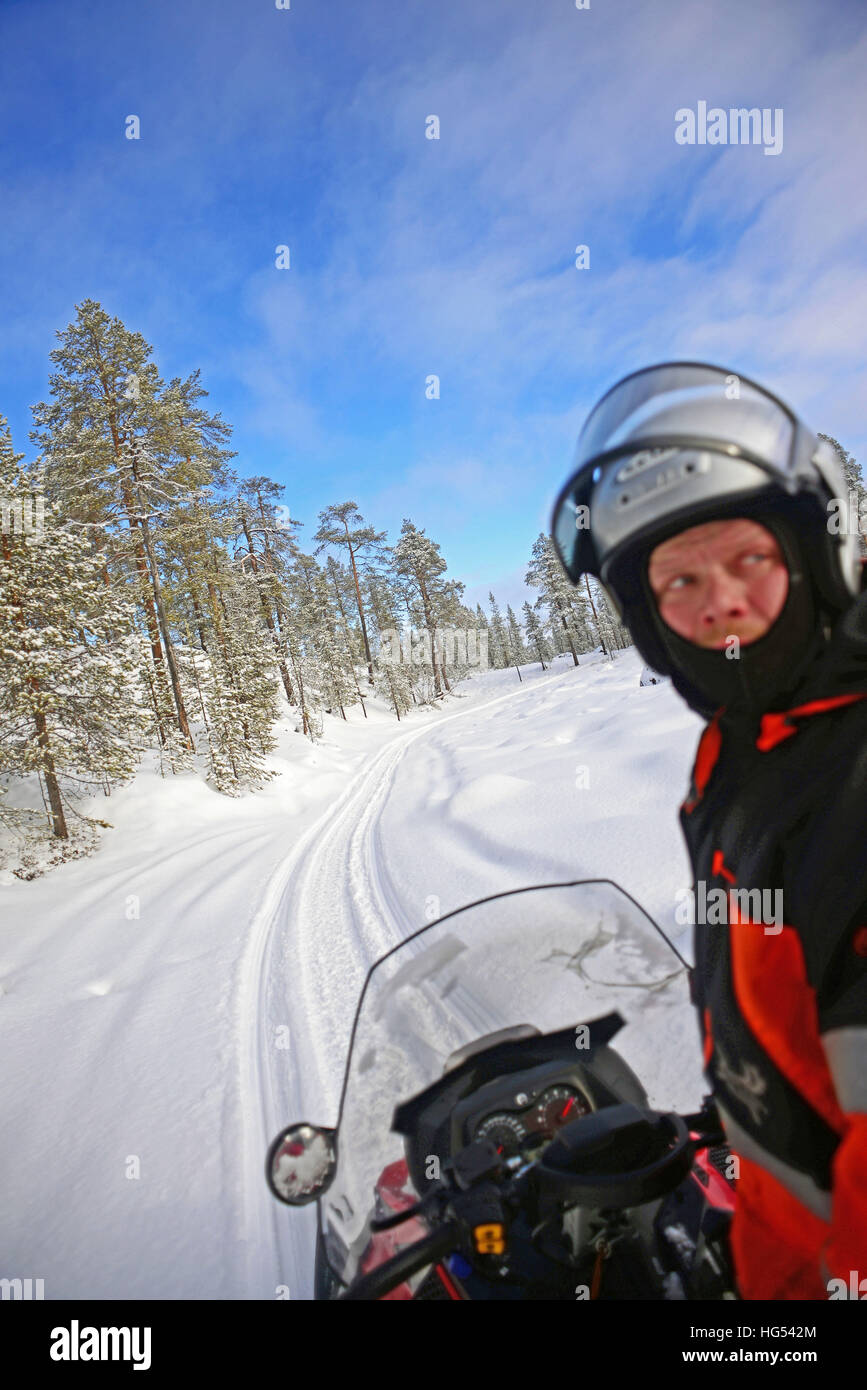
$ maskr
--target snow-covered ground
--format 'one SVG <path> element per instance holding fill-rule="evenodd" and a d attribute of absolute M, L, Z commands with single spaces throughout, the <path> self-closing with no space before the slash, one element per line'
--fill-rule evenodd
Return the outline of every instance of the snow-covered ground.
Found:
<path fill-rule="evenodd" d="M 221 797 L 192 776 L 165 780 L 147 774 L 95 810 L 113 823 L 95 857 L 65 865 L 38 880 L 0 885 L 0 1047 L 0 1117 L 0 1277 L 42 1278 L 50 1298 L 272 1298 L 281 1284 L 296 1298 L 309 1297 L 313 1211 L 292 1212 L 273 1201 L 263 1177 L 267 1141 L 289 1119 L 334 1123 L 354 1002 L 370 960 L 438 912 L 504 888 L 585 877 L 612 877 L 640 901 L 687 955 L 689 929 L 675 923 L 676 892 L 692 882 L 677 819 L 701 725 L 668 684 L 639 688 L 641 661 L 632 648 L 610 663 L 599 657 L 560 659 L 544 674 L 537 665 L 477 675 L 435 711 L 418 712 L 399 723 L 370 701 L 370 719 L 327 720 L 324 742 L 314 746 L 287 728 L 273 764 L 284 772 L 262 791 L 237 801 Z M 697 1040 L 684 1026 L 684 1065 L 695 1067 Z"/>

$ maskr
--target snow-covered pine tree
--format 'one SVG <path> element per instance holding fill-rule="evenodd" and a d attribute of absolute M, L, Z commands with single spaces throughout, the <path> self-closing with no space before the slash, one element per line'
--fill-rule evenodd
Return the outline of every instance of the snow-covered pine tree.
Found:
<path fill-rule="evenodd" d="M 401 599 L 393 582 L 388 577 L 371 569 L 366 573 L 365 584 L 368 612 L 372 619 L 371 639 L 374 647 L 375 692 L 388 701 L 398 720 L 411 709 L 414 702 L 412 675 L 412 666 L 404 662 L 400 635 L 403 627 L 400 614 Z"/>
<path fill-rule="evenodd" d="M 597 627 L 605 648 L 609 654 L 631 645 L 631 637 L 628 630 L 619 620 L 607 595 L 601 585 L 585 576 L 593 592 Z"/>
<path fill-rule="evenodd" d="M 365 699 L 358 683 L 357 668 L 360 658 L 360 645 L 357 632 L 352 626 L 348 614 L 351 601 L 352 576 L 346 567 L 342 565 L 332 556 L 328 556 L 325 569 L 327 575 L 329 588 L 336 604 L 351 671 L 353 676 L 357 699 L 361 705 L 365 718 L 367 718 Z"/>
<path fill-rule="evenodd" d="M 569 582 L 549 537 L 540 532 L 532 548 L 532 555 L 524 581 L 531 587 L 539 590 L 541 602 L 547 609 L 551 623 L 551 630 L 560 651 L 569 649 L 575 666 L 579 665 L 576 647 L 578 635 L 576 631 L 575 591 Z"/>
<path fill-rule="evenodd" d="M 522 607 L 524 618 L 524 625 L 527 635 L 529 647 L 534 651 L 540 662 L 542 670 L 546 670 L 546 657 L 550 659 L 550 648 L 544 633 L 543 625 L 537 614 L 526 600 Z"/>
<path fill-rule="evenodd" d="M 318 543 L 316 551 L 317 555 L 328 546 L 347 551 L 350 563 L 370 685 L 374 686 L 374 671 L 362 596 L 359 572 L 359 560 L 379 553 L 386 539 L 386 532 L 376 532 L 374 528 L 363 524 L 363 517 L 354 501 L 347 501 L 341 504 L 329 506 L 319 513 L 320 524 L 314 538 Z"/>
<path fill-rule="evenodd" d="M 286 605 L 286 597 L 281 577 L 287 560 L 298 551 L 291 531 L 301 523 L 278 518 L 277 505 L 284 488 L 262 475 L 242 481 L 238 490 L 236 510 L 235 556 L 242 556 L 256 584 L 264 621 L 270 636 L 286 698 L 291 705 L 294 701 L 294 692 L 282 641 L 281 614 Z"/>
<path fill-rule="evenodd" d="M 861 558 L 867 557 L 867 541 L 865 541 L 865 530 L 867 530 L 867 493 L 860 467 L 853 455 L 849 454 L 837 439 L 819 432 L 818 438 L 825 440 L 833 448 L 841 467 L 850 493 L 854 494 L 854 508 L 857 517 L 847 518 L 853 526 L 857 525 L 860 535 L 859 543 Z"/>
<path fill-rule="evenodd" d="M 56 503 L 46 503 L 39 528 L 15 524 L 30 511 L 34 478 L 14 451 L 7 422 L 0 416 L 0 497 L 4 502 L 4 523 L 0 531 L 0 775 L 20 779 L 36 774 L 47 799 L 46 829 L 58 841 L 70 842 L 60 857 L 90 849 L 95 825 L 79 817 L 71 832 L 69 814 L 75 801 L 133 777 L 143 742 L 144 717 L 136 700 L 137 658 L 134 611 L 116 585 L 104 581 L 104 556 L 81 531 L 66 524 Z M 36 871 L 39 854 L 25 824 L 33 816 L 4 807 L 6 824 L 17 821 L 26 841 L 16 870 L 29 878 Z"/>
<path fill-rule="evenodd" d="M 469 675 L 478 671 L 487 651 L 487 627 L 480 632 L 476 615 L 461 601 L 465 586 L 461 581 L 450 580 L 445 582 L 437 606 L 438 657 L 444 682 L 450 690 Z"/>
<path fill-rule="evenodd" d="M 301 732 L 313 742 L 322 737 L 323 729 L 322 706 L 316 683 L 318 663 L 314 647 L 307 633 L 304 597 L 300 589 L 290 578 L 285 593 L 285 602 L 281 616 L 281 626 L 283 649 L 286 653 L 294 691 L 294 702 L 300 716 L 300 726 L 296 726 L 296 732 Z"/>
<path fill-rule="evenodd" d="M 390 592 L 394 595 L 397 609 L 401 616 L 402 646 L 407 655 L 410 672 L 410 686 L 413 703 L 425 703 L 434 698 L 433 673 L 432 663 L 428 663 L 421 681 L 418 680 L 419 667 L 415 665 L 416 657 L 413 640 L 423 627 L 424 615 L 418 598 L 416 585 L 408 578 L 396 571 L 394 556 L 394 548 L 390 547 L 387 552 L 389 565 L 388 578 Z M 430 691 L 421 688 L 430 685 Z"/>
<path fill-rule="evenodd" d="M 507 621 L 510 651 L 513 663 L 521 681 L 520 665 L 526 658 L 526 654 L 523 636 L 517 619 L 511 606 L 507 604 Z"/>
<path fill-rule="evenodd" d="M 233 553 L 238 534 L 237 491 L 233 479 L 227 497 L 217 497 L 209 488 L 162 515 L 155 536 L 159 567 L 166 575 L 166 609 L 169 626 L 174 634 L 184 702 L 200 714 L 204 739 L 199 739 L 200 751 L 207 756 L 208 778 L 219 790 L 234 795 L 259 786 L 266 778 L 263 759 L 274 745 L 272 726 L 280 711 L 278 683 L 282 653 L 276 648 L 274 626 L 269 630 L 261 602 L 262 590 L 244 543 Z"/>
<path fill-rule="evenodd" d="M 582 610 L 581 624 L 585 635 L 582 650 L 588 650 L 600 646 L 604 654 L 613 660 L 613 652 L 631 644 L 631 638 L 627 629 L 619 621 L 602 586 L 585 574 L 581 586 L 575 591 Z"/>
<path fill-rule="evenodd" d="M 579 585 L 570 589 L 571 607 L 572 618 L 570 624 L 579 652 L 593 652 L 601 643 L 603 651 L 607 650 L 599 631 L 596 614 L 595 601 L 586 574 Z"/>
<path fill-rule="evenodd" d="M 194 685 L 200 701 L 209 757 L 208 777 L 220 791 L 234 796 L 256 789 L 275 774 L 265 766 L 267 755 L 277 745 L 273 730 L 280 711 L 278 668 L 272 637 L 263 621 L 259 590 L 254 577 L 229 561 L 223 550 L 213 551 L 213 567 L 208 586 L 209 600 L 205 629 L 207 647 L 206 654 L 189 647 L 180 650 L 187 690 Z"/>
<path fill-rule="evenodd" d="M 420 609 L 421 623 L 429 645 L 434 698 L 441 698 L 450 688 L 447 675 L 443 672 L 437 650 L 436 632 L 439 613 L 454 594 L 449 582 L 443 578 L 447 567 L 438 544 L 428 538 L 423 528 L 418 528 L 408 519 L 403 519 L 400 539 L 392 552 L 392 561 L 395 574 L 405 581 L 411 601 L 416 601 Z"/>
<path fill-rule="evenodd" d="M 230 430 L 218 415 L 209 415 L 199 403 L 205 392 L 198 383 L 199 372 L 164 385 L 151 358 L 153 351 L 140 334 L 129 332 L 118 318 L 111 319 L 96 301 L 86 300 L 76 307 L 76 320 L 57 336 L 60 344 L 50 355 L 57 370 L 50 377 L 51 400 L 35 405 L 33 438 L 43 452 L 47 496 L 58 502 L 65 518 L 86 528 L 101 527 L 115 539 L 115 553 L 126 559 L 152 652 L 156 710 L 161 711 L 165 703 L 161 690 L 168 685 L 180 736 L 190 750 L 192 742 L 165 605 L 153 534 L 156 518 L 164 508 L 219 477 L 229 455 L 223 447 Z"/>
<path fill-rule="evenodd" d="M 493 658 L 493 664 L 495 668 L 501 669 L 511 664 L 511 655 L 508 636 L 497 601 L 492 591 L 489 591 L 489 601 L 491 613 L 488 625 L 490 646 Z"/>
<path fill-rule="evenodd" d="M 325 575 L 313 556 L 299 554 L 292 569 L 299 583 L 298 606 L 303 626 L 306 652 L 315 659 L 308 678 L 308 689 L 313 686 L 318 704 L 328 712 L 338 713 L 346 720 L 346 708 L 355 703 L 358 697 L 351 652 L 343 639 L 336 605 L 331 599 Z"/>

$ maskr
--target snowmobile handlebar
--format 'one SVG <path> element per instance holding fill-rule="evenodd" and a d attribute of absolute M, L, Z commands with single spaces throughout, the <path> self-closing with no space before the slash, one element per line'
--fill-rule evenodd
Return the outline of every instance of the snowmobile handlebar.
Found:
<path fill-rule="evenodd" d="M 701 1111 L 686 1115 L 646 1110 L 629 1103 L 606 1107 L 570 1123 L 532 1160 L 502 1160 L 488 1140 L 469 1145 L 445 1168 L 443 1189 L 427 1195 L 417 1206 L 373 1224 L 380 1230 L 420 1214 L 437 1223 L 429 1234 L 355 1281 L 339 1297 L 353 1301 L 379 1299 L 422 1269 L 460 1251 L 470 1256 L 474 1246 L 474 1220 L 484 1209 L 484 1222 L 499 1217 L 505 1225 L 507 1211 L 530 1208 L 542 1220 L 565 1205 L 609 1210 L 640 1206 L 674 1189 L 685 1178 L 697 1150 L 722 1142 L 724 1136 L 714 1104 L 708 1097 Z"/>
<path fill-rule="evenodd" d="M 642 1110 L 630 1103 L 604 1108 L 567 1124 L 540 1154 L 527 1174 L 540 1199 L 540 1208 L 568 1200 L 571 1205 L 594 1208 L 639 1206 L 671 1190 L 683 1180 L 691 1166 L 695 1147 L 683 1117 L 673 1113 L 661 1114 Z"/>
<path fill-rule="evenodd" d="M 424 1267 L 435 1263 L 453 1252 L 462 1242 L 463 1233 L 461 1224 L 456 1221 L 450 1221 L 436 1228 L 420 1241 L 406 1248 L 370 1273 L 357 1278 L 350 1287 L 339 1296 L 341 1301 L 378 1300 Z"/>

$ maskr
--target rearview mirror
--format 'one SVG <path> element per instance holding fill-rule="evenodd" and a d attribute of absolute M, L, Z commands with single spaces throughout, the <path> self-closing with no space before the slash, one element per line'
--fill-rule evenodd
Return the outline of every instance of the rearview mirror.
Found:
<path fill-rule="evenodd" d="M 270 1190 L 281 1201 L 290 1205 L 304 1205 L 315 1200 L 329 1187 L 336 1169 L 336 1153 L 333 1130 L 303 1122 L 290 1126 L 279 1134 L 270 1147 L 266 1164 L 266 1176 Z"/>

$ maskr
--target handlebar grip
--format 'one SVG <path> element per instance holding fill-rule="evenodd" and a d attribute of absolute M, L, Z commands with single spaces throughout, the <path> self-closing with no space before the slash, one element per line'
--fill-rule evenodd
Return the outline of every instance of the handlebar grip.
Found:
<path fill-rule="evenodd" d="M 430 1233 L 420 1241 L 408 1247 L 374 1270 L 354 1281 L 340 1297 L 340 1301 L 377 1300 L 427 1265 L 432 1264 L 460 1247 L 461 1227 L 455 1222 L 449 1222 Z"/>

